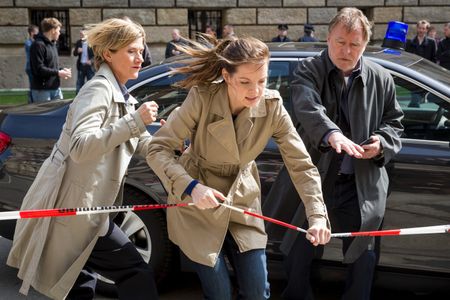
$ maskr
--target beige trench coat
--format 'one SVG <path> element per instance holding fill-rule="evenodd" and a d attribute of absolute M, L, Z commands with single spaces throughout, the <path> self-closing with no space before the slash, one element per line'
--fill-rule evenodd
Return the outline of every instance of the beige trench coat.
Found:
<path fill-rule="evenodd" d="M 133 153 L 140 150 L 145 152 L 151 137 L 134 107 L 136 100 L 130 97 L 127 105 L 118 84 L 108 65 L 103 64 L 93 79 L 87 82 L 70 106 L 60 138 L 55 145 L 51 155 L 44 163 L 23 201 L 21 209 L 88 207 L 113 205 L 117 199 L 121 201 L 121 191 L 124 176 Z M 6 264 L 20 269 L 17 276 L 23 280 L 21 292 L 27 294 L 30 285 L 43 294 L 55 299 L 65 298 L 86 262 L 101 232 L 106 224 L 108 215 L 100 214 L 54 218 L 19 220 L 17 224 L 12 248 Z"/>
<path fill-rule="evenodd" d="M 319 173 L 312 163 L 303 143 L 296 131 L 277 91 L 267 90 L 257 107 L 244 109 L 234 121 L 229 106 L 226 83 L 216 83 L 192 88 L 182 106 L 171 115 L 165 125 L 154 136 L 149 146 L 147 162 L 162 181 L 168 193 L 168 202 L 172 203 L 193 201 L 184 191 L 193 179 L 218 190 L 228 197 L 232 205 L 261 213 L 261 203 L 260 182 L 256 164 L 254 160 L 263 150 L 271 137 L 276 141 L 298 191 L 305 204 L 310 225 L 320 222 L 325 223 L 327 219 L 326 207 L 323 203 Z M 220 207 L 214 209 L 200 210 L 195 207 L 185 207 L 176 209 L 167 210 L 169 238 L 193 261 L 210 266 L 215 265 L 227 231 L 231 233 L 241 252 L 253 249 L 262 249 L 266 247 L 267 238 L 262 220 Z M 178 160 L 174 156 L 174 151 L 187 138 L 191 141 L 191 145 Z"/>

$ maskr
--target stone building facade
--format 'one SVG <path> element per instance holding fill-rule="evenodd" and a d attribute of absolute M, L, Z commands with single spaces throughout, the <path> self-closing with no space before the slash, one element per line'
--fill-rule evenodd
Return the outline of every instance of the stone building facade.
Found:
<path fill-rule="evenodd" d="M 317 38 L 324 41 L 326 39 L 327 25 L 331 17 L 342 7 L 355 6 L 363 10 L 374 23 L 374 34 L 372 43 L 380 43 L 383 38 L 387 23 L 392 20 L 402 21 L 410 25 L 409 37 L 414 36 L 416 20 L 428 19 L 438 30 L 438 36 L 442 36 L 443 24 L 450 21 L 450 0 L 0 0 L 0 88 L 26 88 L 28 85 L 24 70 L 25 58 L 23 43 L 27 37 L 27 26 L 37 11 L 56 10 L 65 15 L 65 29 L 70 37 L 67 42 L 71 48 L 79 37 L 79 31 L 84 24 L 95 23 L 110 17 L 126 15 L 143 25 L 147 35 L 147 42 L 152 53 L 154 64 L 164 59 L 165 44 L 171 39 L 171 30 L 178 27 L 184 36 L 192 35 L 193 13 L 200 11 L 212 11 L 220 14 L 220 27 L 228 23 L 233 24 L 237 35 L 251 35 L 269 42 L 277 33 L 277 24 L 284 23 L 289 25 L 289 36 L 296 41 L 303 33 L 303 24 L 307 23 L 314 24 Z M 76 76 L 75 59 L 69 52 L 60 56 L 62 66 L 72 67 L 73 79 L 63 83 L 63 87 L 74 87 Z"/>

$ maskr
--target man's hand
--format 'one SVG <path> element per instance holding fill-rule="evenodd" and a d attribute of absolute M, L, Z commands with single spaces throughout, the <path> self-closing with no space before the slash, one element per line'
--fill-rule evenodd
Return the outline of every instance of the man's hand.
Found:
<path fill-rule="evenodd" d="M 363 150 L 364 148 L 364 153 L 363 153 L 361 158 L 364 159 L 371 159 L 377 156 L 381 153 L 382 148 L 379 136 L 375 135 L 371 135 L 373 136 L 370 136 L 372 142 L 368 144 L 364 145 L 362 145 Z"/>
<path fill-rule="evenodd" d="M 137 111 L 139 114 L 142 120 L 145 125 L 148 125 L 155 121 L 157 117 L 158 111 L 158 104 L 153 101 L 149 101 L 144 103 L 139 107 Z"/>
<path fill-rule="evenodd" d="M 344 151 L 350 156 L 352 156 L 356 158 L 363 158 L 364 150 L 365 152 L 364 148 L 357 144 L 352 141 L 346 137 L 341 133 L 341 132 L 337 131 L 331 134 L 328 139 L 328 143 L 336 150 L 336 152 L 340 154 L 343 150 Z"/>
<path fill-rule="evenodd" d="M 198 183 L 192 191 L 191 196 L 195 205 L 200 209 L 207 209 L 217 207 L 219 204 L 218 199 L 225 201 L 226 197 L 220 192 L 214 189 Z"/>
<path fill-rule="evenodd" d="M 67 80 L 69 77 L 70 79 L 72 75 L 71 73 L 71 69 L 69 68 L 64 68 L 58 71 L 58 76 L 61 78 L 63 78 Z"/>

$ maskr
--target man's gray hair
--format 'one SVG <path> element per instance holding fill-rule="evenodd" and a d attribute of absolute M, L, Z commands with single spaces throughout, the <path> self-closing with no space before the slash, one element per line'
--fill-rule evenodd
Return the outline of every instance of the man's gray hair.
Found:
<path fill-rule="evenodd" d="M 372 29 L 372 24 L 363 13 L 362 11 L 356 8 L 352 7 L 348 7 L 340 10 L 333 18 L 329 24 L 328 31 L 329 33 L 333 30 L 335 26 L 339 24 L 343 24 L 346 29 L 349 32 L 357 30 L 358 28 L 362 28 L 364 36 L 365 41 L 368 42 L 372 34 L 371 27 Z"/>

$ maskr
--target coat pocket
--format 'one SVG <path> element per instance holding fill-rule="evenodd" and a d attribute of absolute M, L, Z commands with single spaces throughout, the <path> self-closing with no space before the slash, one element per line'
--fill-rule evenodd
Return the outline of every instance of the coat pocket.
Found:
<path fill-rule="evenodd" d="M 233 199 L 233 203 L 238 206 L 240 206 L 245 209 L 250 208 L 259 212 L 260 210 L 260 199 L 261 195 L 259 182 L 257 182 L 253 174 L 249 172 L 243 172 L 241 180 L 241 183 L 235 193 Z"/>
<path fill-rule="evenodd" d="M 74 182 L 70 182 L 62 185 L 59 193 L 56 205 L 57 208 L 68 208 L 87 207 L 88 200 L 89 196 L 87 192 L 85 192 L 84 188 L 78 184 Z M 70 216 L 66 217 L 56 217 L 54 222 L 66 225 L 70 224 L 74 218 L 79 218 L 76 216 Z"/>

